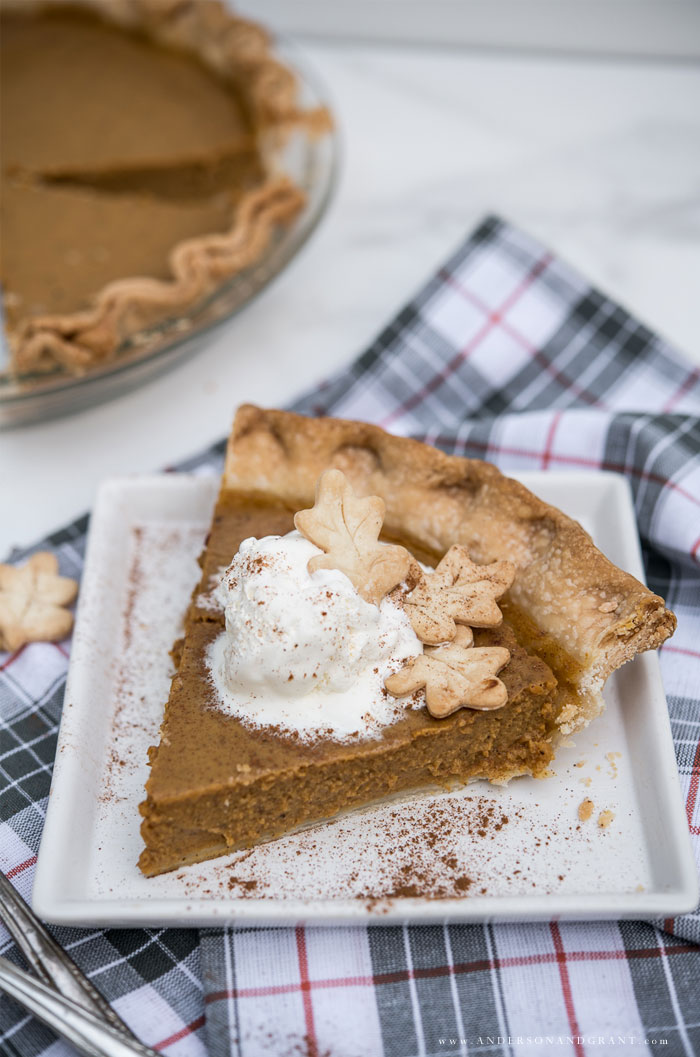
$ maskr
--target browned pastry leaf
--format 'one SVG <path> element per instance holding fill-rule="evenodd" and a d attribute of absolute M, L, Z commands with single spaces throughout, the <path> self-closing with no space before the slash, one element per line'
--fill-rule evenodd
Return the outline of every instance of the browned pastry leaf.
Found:
<path fill-rule="evenodd" d="M 406 576 L 411 560 L 410 554 L 404 547 L 379 542 L 378 537 L 382 527 L 385 507 L 384 501 L 377 497 L 357 498 L 343 472 L 334 469 L 324 472 L 318 480 L 314 507 L 297 513 L 294 519 L 295 526 L 305 537 L 326 553 L 311 558 L 308 567 L 311 573 L 319 569 L 337 569 L 345 573 L 365 600 L 376 604 Z"/>
<path fill-rule="evenodd" d="M 65 637 L 71 630 L 73 619 L 71 614 L 63 607 L 73 601 L 77 593 L 77 581 L 58 575 L 58 563 L 55 556 L 47 552 L 40 552 L 33 555 L 23 567 L 0 564 L 0 648 L 14 651 L 30 641 L 55 641 Z"/>
<path fill-rule="evenodd" d="M 422 641 L 431 645 L 454 640 L 457 623 L 474 627 L 495 627 L 502 622 L 502 614 L 496 602 L 512 584 L 516 568 L 511 561 L 497 561 L 487 565 L 478 565 L 471 561 L 466 546 L 454 545 L 447 552 L 433 573 L 425 574 L 403 603 L 414 630 Z"/>
<path fill-rule="evenodd" d="M 506 686 L 497 678 L 497 674 L 510 660 L 510 652 L 502 647 L 472 647 L 473 636 L 470 628 L 460 626 L 456 631 L 455 640 L 447 645 L 429 649 L 424 653 L 409 660 L 402 669 L 385 680 L 386 689 L 395 696 L 403 696 L 425 687 L 427 709 L 434 718 L 444 718 L 462 707 L 483 710 L 498 709 L 507 703 Z"/>

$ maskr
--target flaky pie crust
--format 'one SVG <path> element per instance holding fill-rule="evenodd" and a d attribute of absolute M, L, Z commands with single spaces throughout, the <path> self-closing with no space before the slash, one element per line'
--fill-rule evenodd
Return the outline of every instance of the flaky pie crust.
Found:
<path fill-rule="evenodd" d="M 608 675 L 638 653 L 659 647 L 674 632 L 677 620 L 661 598 L 603 556 L 583 527 L 487 462 L 452 456 L 414 440 L 393 436 L 377 427 L 360 422 L 325 418 L 313 419 L 286 412 L 243 405 L 237 413 L 227 451 L 221 489 L 282 501 L 294 511 L 313 504 L 316 480 L 327 467 L 337 467 L 347 475 L 357 496 L 378 495 L 386 502 L 385 534 L 438 559 L 455 543 L 465 545 L 476 563 L 509 560 L 516 564 L 516 576 L 507 597 L 559 648 L 567 682 L 576 689 L 576 702 L 565 705 L 558 720 L 560 738 L 585 726 L 603 707 L 601 692 Z"/>

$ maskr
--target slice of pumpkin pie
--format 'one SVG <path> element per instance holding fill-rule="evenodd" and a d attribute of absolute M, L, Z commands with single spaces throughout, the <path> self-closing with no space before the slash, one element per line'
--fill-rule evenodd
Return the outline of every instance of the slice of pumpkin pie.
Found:
<path fill-rule="evenodd" d="M 659 646 L 674 630 L 675 619 L 658 596 L 604 558 L 581 527 L 487 463 L 454 457 L 363 423 L 303 417 L 244 406 L 236 416 L 211 531 L 201 560 L 202 578 L 189 607 L 158 746 L 150 750 L 151 771 L 143 805 L 141 870 L 148 876 L 256 844 L 399 794 L 449 788 L 477 777 L 500 783 L 518 775 L 545 776 L 558 742 L 586 724 L 603 708 L 601 691 L 608 674 L 639 652 Z"/>

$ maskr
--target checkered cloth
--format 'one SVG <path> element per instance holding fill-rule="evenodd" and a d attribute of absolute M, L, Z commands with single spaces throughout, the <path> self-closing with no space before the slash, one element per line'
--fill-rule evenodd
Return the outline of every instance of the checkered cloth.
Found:
<path fill-rule="evenodd" d="M 167 1054 L 257 1057 L 407 1057 L 411 1055 L 505 1055 L 637 1053 L 657 1043 L 668 1057 L 700 1053 L 700 914 L 653 923 L 626 922 L 259 930 L 52 930 L 139 1036 Z M 530 238 L 494 218 L 486 220 L 358 361 L 296 403 L 296 410 L 368 419 L 399 433 L 419 436 L 453 453 L 491 460 L 506 470 L 602 468 L 624 473 L 632 484 L 650 587 L 666 597 L 679 617 L 679 630 L 661 657 L 689 826 L 700 850 L 700 686 L 700 372 Z M 46 804 L 69 647 L 38 644 L 0 658 L 2 867 L 28 899 Z M 0 1008 L 2 1053 L 24 1057 L 49 1052 L 53 1036 L 6 999 Z M 87 520 L 83 519 L 42 542 L 57 552 L 64 574 L 80 575 Z M 223 443 L 181 467 L 221 466 Z M 22 961 L 4 932 L 1 952 Z M 54 1042 L 52 1057 L 69 1053 L 67 1047 Z"/>

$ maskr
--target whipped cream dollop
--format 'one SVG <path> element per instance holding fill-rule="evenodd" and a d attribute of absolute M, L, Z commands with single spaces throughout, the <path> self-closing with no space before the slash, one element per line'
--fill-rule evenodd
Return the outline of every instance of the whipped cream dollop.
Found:
<path fill-rule="evenodd" d="M 308 572 L 309 559 L 322 552 L 296 530 L 286 535 L 246 539 L 213 592 L 212 600 L 224 610 L 226 629 L 210 647 L 208 660 L 211 678 L 218 693 L 220 708 L 252 726 L 274 726 L 310 741 L 321 736 L 343 741 L 372 737 L 419 701 L 393 699 L 384 688 L 384 679 L 423 649 L 403 609 L 387 596 L 377 606 L 364 600 L 345 574 L 332 568 Z"/>

